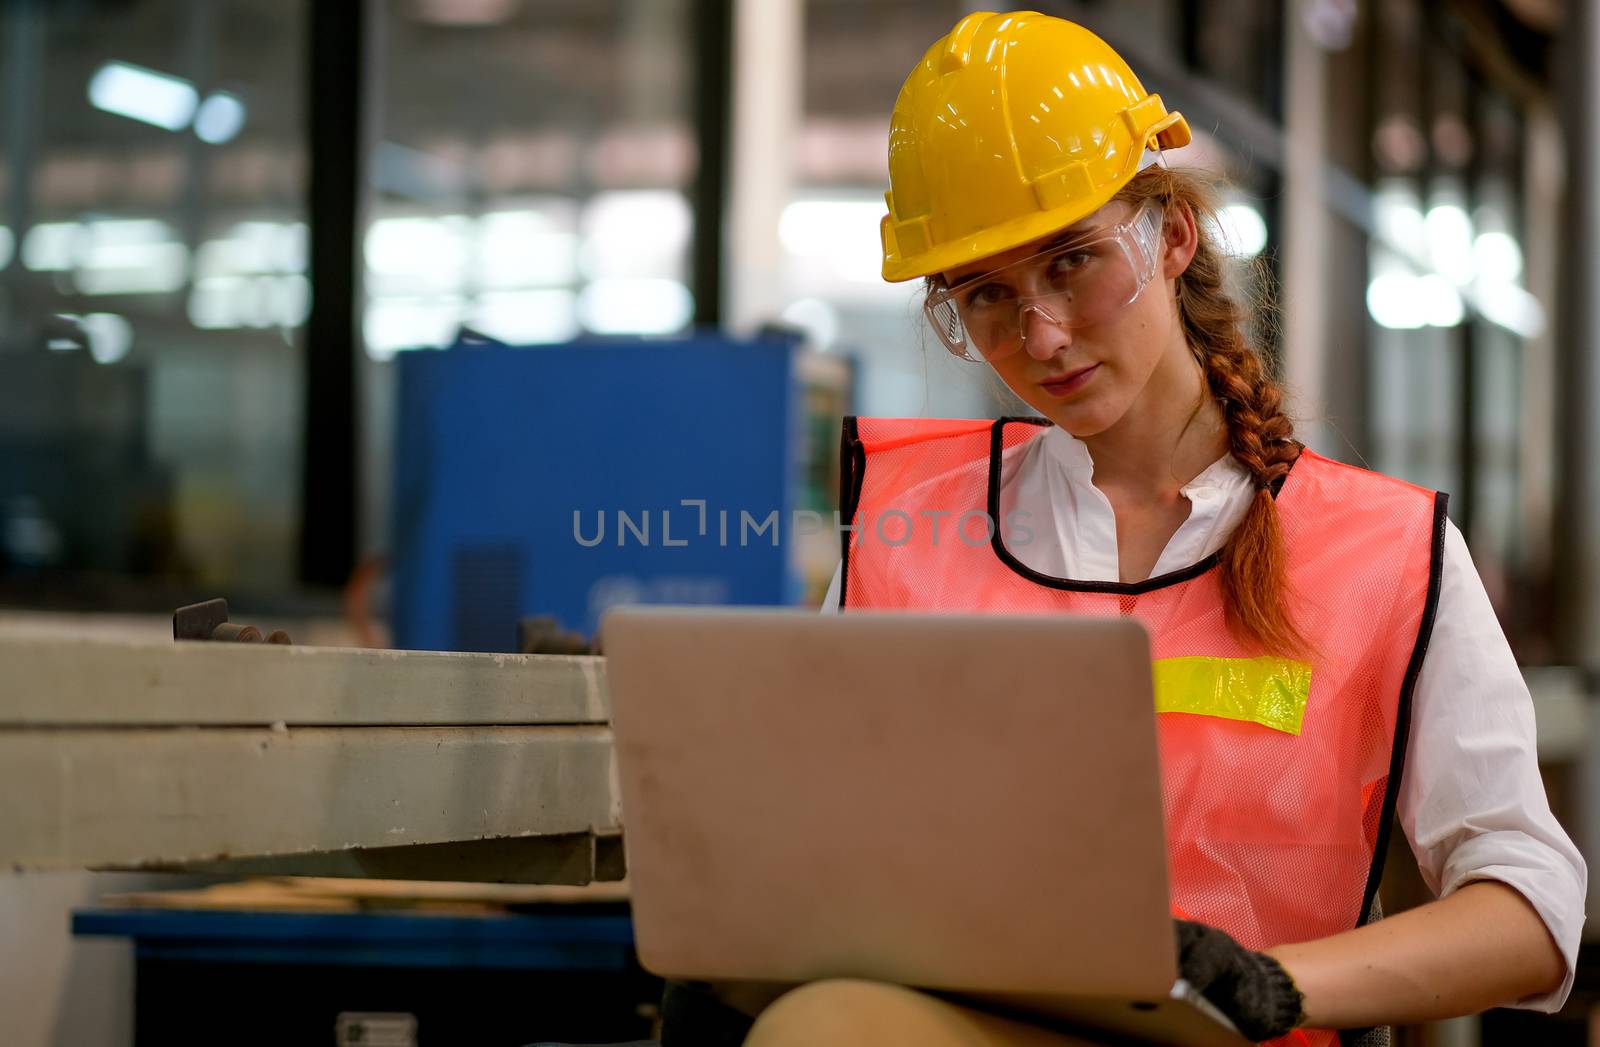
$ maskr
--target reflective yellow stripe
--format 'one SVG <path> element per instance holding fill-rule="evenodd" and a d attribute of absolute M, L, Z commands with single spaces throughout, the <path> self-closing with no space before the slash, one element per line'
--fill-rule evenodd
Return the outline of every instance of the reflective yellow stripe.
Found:
<path fill-rule="evenodd" d="M 1311 665 L 1277 657 L 1241 658 L 1184 657 L 1158 660 L 1153 663 L 1154 685 L 1157 712 L 1180 712 L 1254 722 L 1287 733 L 1299 735 L 1311 684 Z"/>

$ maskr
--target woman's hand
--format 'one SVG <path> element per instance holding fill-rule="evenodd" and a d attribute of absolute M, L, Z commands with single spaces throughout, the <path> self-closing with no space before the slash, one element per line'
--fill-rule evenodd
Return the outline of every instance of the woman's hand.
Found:
<path fill-rule="evenodd" d="M 1492 880 L 1468 884 L 1445 898 L 1333 937 L 1269 949 L 1304 994 L 1305 1025 L 1321 1028 L 1353 1028 L 1434 1020 L 1470 1014 L 1557 990 L 1566 972 L 1566 961 L 1536 911 L 1516 890 Z"/>
<path fill-rule="evenodd" d="M 1188 920 L 1175 920 L 1180 974 L 1185 981 L 1227 1016 L 1246 1037 L 1257 1043 L 1283 1035 L 1300 1023 L 1302 995 L 1282 966 L 1273 957 L 1246 949 L 1224 931 Z"/>

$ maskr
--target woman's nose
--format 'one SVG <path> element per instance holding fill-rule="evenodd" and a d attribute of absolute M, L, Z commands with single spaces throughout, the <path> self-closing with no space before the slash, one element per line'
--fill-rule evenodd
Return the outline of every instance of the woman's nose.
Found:
<path fill-rule="evenodd" d="M 1046 360 L 1070 347 L 1072 341 L 1070 330 L 1047 308 L 1041 303 L 1025 303 L 1020 308 L 1020 323 L 1024 348 L 1033 357 L 1040 360 Z"/>

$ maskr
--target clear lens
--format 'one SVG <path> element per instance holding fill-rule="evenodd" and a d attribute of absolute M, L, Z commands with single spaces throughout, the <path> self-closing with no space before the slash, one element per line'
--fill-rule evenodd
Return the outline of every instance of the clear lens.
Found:
<path fill-rule="evenodd" d="M 1161 209 L 1147 204 L 1128 222 L 1046 250 L 1025 260 L 930 293 L 924 308 L 937 335 L 954 354 L 973 361 L 1001 359 L 1025 345 L 1028 312 L 1039 312 L 1046 320 L 1065 327 L 1082 327 L 1104 322 L 1133 301 L 1153 277 L 1162 223 Z"/>

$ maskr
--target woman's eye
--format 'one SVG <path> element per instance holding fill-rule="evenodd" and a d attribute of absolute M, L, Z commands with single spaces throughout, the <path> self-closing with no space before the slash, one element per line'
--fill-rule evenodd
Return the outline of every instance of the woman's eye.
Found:
<path fill-rule="evenodd" d="M 1085 267 L 1095 257 L 1092 247 L 1065 252 L 1058 255 L 1052 260 L 1051 271 L 1053 275 L 1068 275 Z"/>
<path fill-rule="evenodd" d="M 1002 284 L 988 283 L 973 288 L 965 292 L 962 299 L 963 304 L 968 307 L 979 308 L 997 305 L 1010 297 L 1010 291 Z"/>

